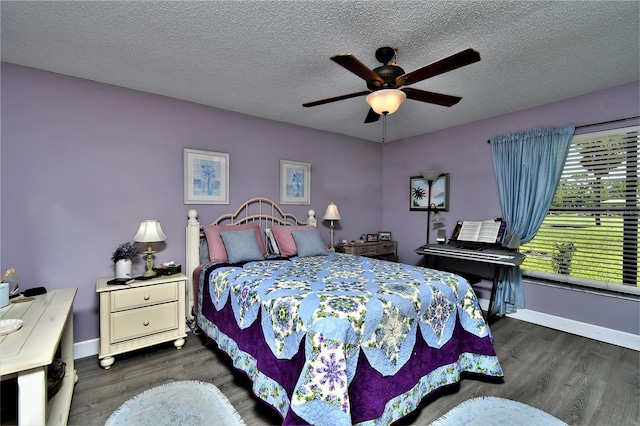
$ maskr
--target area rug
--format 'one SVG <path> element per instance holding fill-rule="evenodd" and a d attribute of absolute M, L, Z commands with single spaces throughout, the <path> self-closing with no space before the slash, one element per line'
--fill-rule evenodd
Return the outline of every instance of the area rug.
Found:
<path fill-rule="evenodd" d="M 496 397 L 479 397 L 464 401 L 433 423 L 432 426 L 459 426 L 466 425 L 487 426 L 491 425 L 512 426 L 561 426 L 566 424 L 558 419 L 543 411 L 519 402 Z"/>
<path fill-rule="evenodd" d="M 128 400 L 113 413 L 106 422 L 107 426 L 133 425 L 140 426 L 185 425 L 244 426 L 245 423 L 226 397 L 218 388 L 211 384 L 198 381 L 178 381 L 152 388 Z"/>

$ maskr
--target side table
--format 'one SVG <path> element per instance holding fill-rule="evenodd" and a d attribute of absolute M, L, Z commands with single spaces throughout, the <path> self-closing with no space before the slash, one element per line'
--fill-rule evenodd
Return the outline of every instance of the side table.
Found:
<path fill-rule="evenodd" d="M 77 289 L 70 288 L 51 291 L 45 294 L 33 297 L 33 300 L 20 303 L 18 298 L 4 308 L 0 308 L 0 319 L 21 319 L 23 323 L 22 327 L 16 331 L 0 337 L 0 375 L 3 380 L 17 376 L 18 388 L 18 425 L 66 425 L 77 375 L 74 365 L 73 342 L 73 312 L 72 307 Z M 61 360 L 66 363 L 66 373 L 61 386 L 57 393 L 47 401 L 47 366 L 52 363 L 60 347 Z"/>
<path fill-rule="evenodd" d="M 120 354 L 173 340 L 176 348 L 181 349 L 185 342 L 185 296 L 186 276 L 180 273 L 146 280 L 137 280 L 130 284 L 118 285 L 108 285 L 109 278 L 98 279 L 96 289 L 100 297 L 100 342 L 99 353 L 100 365 L 108 370 L 115 361 L 114 355 Z"/>

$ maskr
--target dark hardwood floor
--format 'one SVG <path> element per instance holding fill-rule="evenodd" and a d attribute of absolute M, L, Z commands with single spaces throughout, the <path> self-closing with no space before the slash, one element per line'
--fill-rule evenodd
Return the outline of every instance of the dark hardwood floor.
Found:
<path fill-rule="evenodd" d="M 634 351 L 584 338 L 505 317 L 491 326 L 496 350 L 505 374 L 504 382 L 498 383 L 466 379 L 459 385 L 426 398 L 416 412 L 401 420 L 396 424 L 427 425 L 464 400 L 479 396 L 496 396 L 523 402 L 543 410 L 571 425 L 640 425 L 639 409 L 640 393 L 640 352 Z M 110 414 L 128 399 L 154 386 L 177 380 L 199 380 L 213 383 L 227 396 L 248 426 L 281 424 L 279 414 L 253 396 L 248 379 L 232 367 L 227 356 L 211 346 L 203 345 L 200 337 L 190 334 L 182 350 L 176 350 L 172 344 L 160 345 L 148 350 L 117 356 L 115 364 L 108 370 L 101 369 L 97 356 L 76 360 L 76 367 L 79 377 L 73 397 L 69 421 L 71 425 L 104 424 Z"/>

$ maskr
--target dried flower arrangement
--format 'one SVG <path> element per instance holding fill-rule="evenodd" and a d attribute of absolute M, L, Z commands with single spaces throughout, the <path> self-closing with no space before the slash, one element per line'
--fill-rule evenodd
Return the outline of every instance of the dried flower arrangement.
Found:
<path fill-rule="evenodd" d="M 117 262 L 119 260 L 126 259 L 131 260 L 141 254 L 142 252 L 141 248 L 132 242 L 126 242 L 119 245 L 113 253 L 111 258 L 113 262 Z"/>

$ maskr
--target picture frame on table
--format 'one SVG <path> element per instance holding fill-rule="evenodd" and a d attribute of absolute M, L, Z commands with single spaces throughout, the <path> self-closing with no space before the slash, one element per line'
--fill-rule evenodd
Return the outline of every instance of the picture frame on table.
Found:
<path fill-rule="evenodd" d="M 442 173 L 432 184 L 431 191 L 431 195 L 429 198 L 429 188 L 428 181 L 422 176 L 410 176 L 410 211 L 449 211 L 449 173 Z M 431 200 L 431 206 L 430 208 L 429 199 Z"/>
<path fill-rule="evenodd" d="M 381 231 L 378 233 L 378 237 L 379 241 L 390 241 L 392 240 L 391 236 L 391 232 L 385 231 Z"/>
<path fill-rule="evenodd" d="M 311 163 L 286 160 L 280 160 L 280 204 L 299 205 L 310 205 L 310 183 Z"/>
<path fill-rule="evenodd" d="M 378 242 L 378 234 L 367 234 L 366 237 L 366 241 L 369 242 Z"/>
<path fill-rule="evenodd" d="M 183 150 L 184 174 L 184 204 L 229 204 L 229 154 L 184 148 Z"/>

